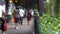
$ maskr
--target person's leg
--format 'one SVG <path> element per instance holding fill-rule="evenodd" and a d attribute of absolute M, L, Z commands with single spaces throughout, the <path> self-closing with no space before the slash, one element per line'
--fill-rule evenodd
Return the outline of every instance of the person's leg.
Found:
<path fill-rule="evenodd" d="M 15 18 L 15 29 L 18 29 L 18 18 Z"/>
<path fill-rule="evenodd" d="M 22 24 L 23 22 L 23 16 L 22 18 Z"/>
<path fill-rule="evenodd" d="M 11 23 L 12 16 L 11 14 L 10 17 L 10 21 Z"/>
<path fill-rule="evenodd" d="M 18 23 L 15 23 L 15 29 L 18 29 Z"/>
<path fill-rule="evenodd" d="M 11 23 L 11 21 L 12 15 L 9 15 L 9 23 Z"/>
<path fill-rule="evenodd" d="M 2 31 L 2 34 L 5 34 L 5 31 Z"/>
<path fill-rule="evenodd" d="M 23 22 L 23 17 L 21 17 L 21 26 Z"/>
<path fill-rule="evenodd" d="M 0 17 L 0 28 L 2 31 L 2 21 Z"/>
<path fill-rule="evenodd" d="M 29 17 L 27 23 L 28 21 L 28 26 L 31 19 L 31 17 Z"/>
<path fill-rule="evenodd" d="M 1 24 L 2 29 L 0 30 L 2 30 L 2 34 L 5 34 L 4 27 L 3 25 L 5 21 L 4 19 L 0 19 L 2 20 L 2 26 Z"/>
<path fill-rule="evenodd" d="M 29 26 L 29 18 L 27 18 L 27 22 Z"/>
<path fill-rule="evenodd" d="M 9 23 L 9 15 L 7 15 L 6 22 Z"/>
<path fill-rule="evenodd" d="M 29 26 L 29 22 L 28 20 L 28 24 Z"/>
<path fill-rule="evenodd" d="M 18 29 L 18 23 L 15 23 L 15 29 Z"/>
<path fill-rule="evenodd" d="M 21 24 L 21 18 L 19 18 L 19 24 Z"/>

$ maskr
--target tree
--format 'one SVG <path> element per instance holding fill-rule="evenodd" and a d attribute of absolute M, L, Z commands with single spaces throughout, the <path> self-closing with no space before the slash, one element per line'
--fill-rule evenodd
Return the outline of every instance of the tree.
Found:
<path fill-rule="evenodd" d="M 52 15 L 52 0 L 46 0 L 44 3 L 44 10 L 45 14 Z"/>
<path fill-rule="evenodd" d="M 43 14 L 44 7 L 43 9 L 44 6 L 43 3 L 44 5 L 44 0 L 38 0 L 38 5 L 39 15 L 42 16 Z"/>
<path fill-rule="evenodd" d="M 52 14 L 54 17 L 54 0 L 52 0 Z"/>
<path fill-rule="evenodd" d="M 54 12 L 55 10 L 55 15 L 58 16 L 60 15 L 60 0 L 55 0 L 55 7 Z"/>

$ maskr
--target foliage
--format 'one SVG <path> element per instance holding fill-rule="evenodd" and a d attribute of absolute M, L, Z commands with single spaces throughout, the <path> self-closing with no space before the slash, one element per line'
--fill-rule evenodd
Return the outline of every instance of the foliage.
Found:
<path fill-rule="evenodd" d="M 60 17 L 58 16 L 52 16 L 44 15 L 40 17 L 40 22 L 39 26 L 40 24 L 40 29 L 42 33 L 43 34 L 60 34 Z"/>
<path fill-rule="evenodd" d="M 49 0 L 49 3 L 45 1 L 44 4 L 44 9 L 45 15 L 47 13 L 51 15 L 52 7 L 52 0 Z"/>
<path fill-rule="evenodd" d="M 55 0 L 55 10 L 54 8 L 55 12 L 55 15 L 60 15 L 60 0 Z"/>

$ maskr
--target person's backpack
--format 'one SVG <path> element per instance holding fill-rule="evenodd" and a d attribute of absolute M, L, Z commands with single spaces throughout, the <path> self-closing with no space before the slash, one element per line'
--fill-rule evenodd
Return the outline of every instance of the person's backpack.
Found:
<path fill-rule="evenodd" d="M 14 15 L 17 19 L 18 18 L 20 17 L 19 13 L 19 9 L 15 9 L 14 11 Z"/>

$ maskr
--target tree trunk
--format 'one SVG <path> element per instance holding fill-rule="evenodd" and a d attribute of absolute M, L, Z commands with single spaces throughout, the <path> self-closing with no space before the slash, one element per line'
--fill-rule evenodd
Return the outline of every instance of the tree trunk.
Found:
<path fill-rule="evenodd" d="M 54 17 L 54 0 L 52 0 L 52 14 Z"/>
<path fill-rule="evenodd" d="M 58 16 L 59 16 L 59 3 L 60 1 L 58 0 L 56 0 L 55 3 L 55 15 Z"/>
<path fill-rule="evenodd" d="M 38 5 L 39 15 L 42 16 L 43 14 L 43 1 L 42 0 L 38 0 Z"/>

